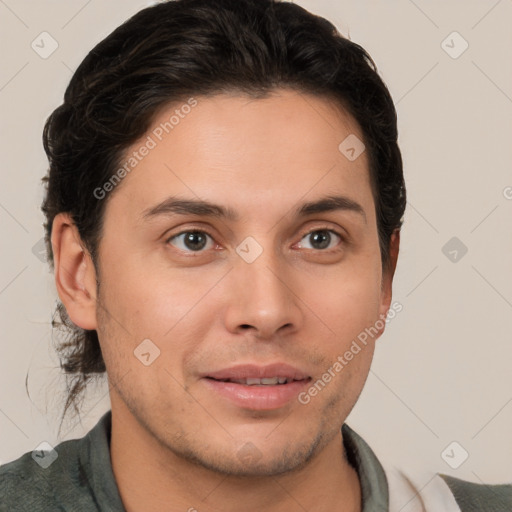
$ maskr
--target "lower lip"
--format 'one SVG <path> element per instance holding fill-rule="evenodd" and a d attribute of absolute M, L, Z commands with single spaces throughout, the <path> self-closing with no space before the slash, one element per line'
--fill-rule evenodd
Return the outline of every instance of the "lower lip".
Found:
<path fill-rule="evenodd" d="M 236 405 L 243 408 L 254 410 L 272 410 L 282 407 L 298 396 L 298 394 L 309 384 L 310 379 L 301 380 L 279 385 L 255 385 L 251 386 L 237 383 L 220 381 L 209 378 L 203 378 L 203 380 L 208 387 L 220 395 L 227 398 Z"/>

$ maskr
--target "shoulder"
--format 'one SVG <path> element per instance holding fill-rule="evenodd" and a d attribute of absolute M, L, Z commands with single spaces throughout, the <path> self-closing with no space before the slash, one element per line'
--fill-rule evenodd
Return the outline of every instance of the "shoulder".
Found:
<path fill-rule="evenodd" d="M 453 495 L 462 512 L 470 511 L 487 512 L 504 512 L 512 510 L 512 484 L 506 484 L 490 485 L 471 482 L 463 480 L 443 474 L 438 474 L 446 483 Z"/>
<path fill-rule="evenodd" d="M 390 512 L 508 512 L 512 511 L 512 484 L 488 485 L 467 481 L 443 474 L 426 472 L 418 473 L 405 472 L 395 466 L 388 465 L 385 470 L 389 488 Z"/>
<path fill-rule="evenodd" d="M 76 467 L 76 449 L 77 439 L 61 443 L 54 449 L 48 451 L 26 452 L 16 460 L 0 466 L 0 512 L 11 510 L 21 511 L 60 510 L 55 494 L 55 490 L 69 484 L 68 480 L 73 472 L 73 467 Z"/>
<path fill-rule="evenodd" d="M 48 450 L 39 450 L 25 453 L 17 459 L 0 467 L 0 512 L 62 512 L 72 510 L 76 512 L 90 512 L 98 510 L 113 511 L 121 511 L 123 507 L 110 462 L 109 441 L 111 425 L 111 412 L 107 411 L 100 419 L 94 427 L 82 438 L 63 441 L 54 448 L 48 445 Z"/>
<path fill-rule="evenodd" d="M 56 505 L 50 483 L 54 472 L 48 467 L 48 471 L 38 470 L 38 466 L 32 456 L 32 452 L 27 452 L 17 459 L 0 467 L 0 512 L 14 510 L 22 512 L 46 510 L 50 510 L 52 506 Z M 56 510 L 60 510 L 56 506 Z"/>

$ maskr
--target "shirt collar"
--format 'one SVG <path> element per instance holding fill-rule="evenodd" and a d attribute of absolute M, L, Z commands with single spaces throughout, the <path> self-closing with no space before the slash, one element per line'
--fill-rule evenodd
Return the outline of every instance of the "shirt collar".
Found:
<path fill-rule="evenodd" d="M 389 507 L 389 495 L 388 484 L 384 469 L 374 453 L 365 441 L 353 430 L 347 424 L 343 424 L 341 431 L 342 431 L 343 441 L 349 463 L 354 467 L 358 474 L 361 487 L 362 512 L 371 512 L 388 511 Z"/>
<path fill-rule="evenodd" d="M 91 482 L 92 491 L 95 500 L 98 505 L 98 510 L 103 510 L 111 512 L 125 512 L 113 472 L 110 455 L 111 421 L 111 409 L 104 414 L 93 428 L 83 439 L 79 450 L 80 466 L 86 471 Z"/>

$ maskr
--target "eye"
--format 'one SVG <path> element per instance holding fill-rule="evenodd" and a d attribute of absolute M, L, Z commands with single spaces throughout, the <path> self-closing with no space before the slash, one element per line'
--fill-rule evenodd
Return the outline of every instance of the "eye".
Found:
<path fill-rule="evenodd" d="M 301 240 L 299 244 L 300 248 L 323 250 L 336 247 L 339 242 L 343 240 L 341 236 L 334 231 L 329 229 L 317 229 L 306 234 Z M 303 245 L 303 240 L 307 240 L 310 245 L 309 247 Z M 331 245 L 332 241 L 337 242 L 335 245 Z"/>
<path fill-rule="evenodd" d="M 167 242 L 181 250 L 187 252 L 199 252 L 206 247 L 208 249 L 212 248 L 213 240 L 211 236 L 203 231 L 192 230 L 190 231 L 185 231 L 172 236 Z M 210 241 L 210 245 L 208 248 L 207 246 Z"/>

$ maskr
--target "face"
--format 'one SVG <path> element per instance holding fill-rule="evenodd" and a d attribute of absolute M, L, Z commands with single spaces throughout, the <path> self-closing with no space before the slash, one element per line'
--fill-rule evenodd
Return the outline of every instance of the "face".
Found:
<path fill-rule="evenodd" d="M 113 414 L 138 423 L 166 451 L 197 462 L 203 466 L 226 474 L 273 475 L 299 468 L 340 435 L 340 427 L 358 398 L 367 377 L 377 336 L 369 337 L 356 353 L 353 343 L 366 328 L 381 325 L 390 303 L 390 279 L 382 273 L 374 203 L 371 190 L 366 152 L 351 160 L 338 147 L 350 135 L 364 139 L 356 122 L 327 100 L 283 89 L 263 100 L 239 96 L 196 97 L 191 109 L 178 105 L 161 112 L 148 133 L 127 152 L 127 159 L 137 151 L 137 163 L 107 199 L 103 235 L 99 249 L 99 286 L 95 320 L 110 382 Z M 176 109 L 181 113 L 166 130 L 162 128 Z M 288 377 L 285 384 L 276 383 L 271 377 Z M 261 377 L 272 379 L 263 381 L 248 380 Z"/>

